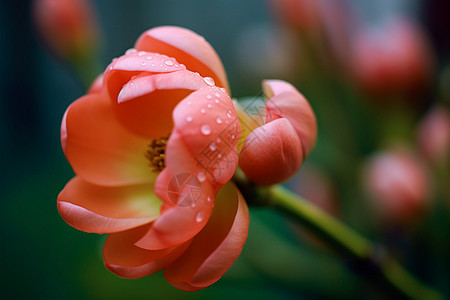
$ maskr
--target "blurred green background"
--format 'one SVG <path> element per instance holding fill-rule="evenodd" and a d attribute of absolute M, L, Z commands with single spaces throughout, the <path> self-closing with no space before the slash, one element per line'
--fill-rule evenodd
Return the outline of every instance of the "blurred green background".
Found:
<path fill-rule="evenodd" d="M 168 284 L 160 274 L 137 280 L 120 279 L 104 268 L 101 252 L 105 237 L 81 232 L 72 228 L 61 219 L 56 208 L 56 197 L 73 173 L 61 150 L 59 136 L 60 121 L 65 110 L 70 103 L 85 93 L 85 89 L 66 64 L 50 55 L 39 39 L 32 22 L 30 0 L 0 2 L 0 90 L 4 93 L 0 103 L 0 177 L 1 283 L 2 298 L 17 299 L 227 299 L 234 297 L 254 299 L 376 299 L 380 296 L 370 284 L 354 275 L 343 261 L 298 231 L 294 224 L 269 209 L 252 209 L 249 237 L 241 256 L 219 282 L 201 291 L 193 293 L 180 292 Z M 362 158 L 372 153 L 377 146 L 376 140 L 368 137 L 372 124 L 366 120 L 377 117 L 377 112 L 358 102 L 359 95 L 331 76 L 316 73 L 306 77 L 296 68 L 303 63 L 296 53 L 296 40 L 280 29 L 280 23 L 271 12 L 266 0 L 191 1 L 97 0 L 92 2 L 96 10 L 103 37 L 100 60 L 102 68 L 133 45 L 138 36 L 147 29 L 160 25 L 180 25 L 203 35 L 214 47 L 224 62 L 234 98 L 260 94 L 260 80 L 270 77 L 290 80 L 304 93 L 317 113 L 319 125 L 319 141 L 305 166 L 315 166 L 328 175 L 339 195 L 339 216 L 360 232 L 378 241 L 389 240 L 378 231 L 366 204 L 361 202 L 357 176 Z M 449 254 L 448 213 L 428 219 L 423 228 L 406 237 L 394 238 L 401 250 L 412 246 L 411 251 L 399 255 L 401 262 L 417 276 L 447 292 L 449 259 L 439 260 Z M 439 67 L 449 60 L 447 27 L 435 27 L 433 7 L 446 1 L 388 1 L 349 1 L 361 18 L 370 23 L 383 15 L 400 12 L 413 17 L 423 24 L 435 50 Z M 426 237 L 432 228 L 443 228 L 433 239 L 439 242 L 430 244 Z M 420 107 L 417 120 L 432 106 L 434 99 Z M 302 174 L 289 183 L 294 191 Z M 359 109 L 366 111 L 367 115 L 351 114 Z M 353 140 L 355 146 L 339 144 Z M 314 60 L 307 58 L 308 64 L 315 64 Z M 289 57 L 297 57 L 299 65 Z M 416 263 L 419 256 L 425 262 Z M 441 256 L 433 256 L 435 249 Z M 354 136 L 348 137 L 349 128 Z"/>

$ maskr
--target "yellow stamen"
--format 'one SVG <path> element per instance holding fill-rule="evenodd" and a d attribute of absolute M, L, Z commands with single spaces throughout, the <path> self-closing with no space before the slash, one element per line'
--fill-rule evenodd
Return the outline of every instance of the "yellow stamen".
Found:
<path fill-rule="evenodd" d="M 165 151 L 167 143 L 167 142 L 169 138 L 167 135 L 167 137 L 163 137 L 159 139 L 155 139 L 151 140 L 147 148 L 147 151 L 145 155 L 148 161 L 148 163 L 154 173 L 160 173 L 165 167 Z"/>

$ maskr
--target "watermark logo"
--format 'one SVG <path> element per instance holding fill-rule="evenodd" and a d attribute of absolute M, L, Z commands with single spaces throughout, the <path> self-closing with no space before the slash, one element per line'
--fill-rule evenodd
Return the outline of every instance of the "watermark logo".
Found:
<path fill-rule="evenodd" d="M 194 206 L 200 198 L 202 194 L 202 188 L 201 184 L 198 180 L 193 174 L 187 173 L 182 173 L 175 176 L 170 180 L 168 188 L 168 196 L 171 202 L 178 206 L 185 207 L 190 207 Z"/>

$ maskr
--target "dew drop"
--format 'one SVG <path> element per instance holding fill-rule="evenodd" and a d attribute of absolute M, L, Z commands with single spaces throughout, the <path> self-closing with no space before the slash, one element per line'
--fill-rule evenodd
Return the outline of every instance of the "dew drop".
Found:
<path fill-rule="evenodd" d="M 164 62 L 167 66 L 171 66 L 174 65 L 173 61 L 169 60 L 167 60 Z"/>
<path fill-rule="evenodd" d="M 222 154 L 220 153 L 216 156 L 220 159 L 222 156 Z"/>
<path fill-rule="evenodd" d="M 155 67 L 155 64 L 151 64 L 152 67 Z"/>
<path fill-rule="evenodd" d="M 198 211 L 200 212 L 197 212 L 196 217 L 196 221 L 198 222 L 202 222 L 204 218 L 204 213 L 202 211 Z"/>
<path fill-rule="evenodd" d="M 152 56 L 147 56 L 146 58 L 147 60 L 151 60 L 152 58 Z"/>
<path fill-rule="evenodd" d="M 206 95 L 207 100 L 208 99 L 212 99 L 212 97 L 209 93 L 208 95 Z"/>
<path fill-rule="evenodd" d="M 215 84 L 215 82 L 213 78 L 209 77 L 204 77 L 203 79 L 207 85 L 208 84 L 210 86 L 214 86 Z"/>
<path fill-rule="evenodd" d="M 220 95 L 217 91 L 215 94 L 216 97 L 220 97 Z"/>
<path fill-rule="evenodd" d="M 206 176 L 204 172 L 202 171 L 200 171 L 197 175 L 197 180 L 200 182 L 204 182 L 206 180 Z"/>
<path fill-rule="evenodd" d="M 217 147 L 214 142 L 211 142 L 209 146 L 209 148 L 212 152 L 213 151 L 217 150 Z"/>
<path fill-rule="evenodd" d="M 200 108 L 200 112 L 203 114 L 206 113 L 206 110 L 202 108 L 201 110 Z"/>
<path fill-rule="evenodd" d="M 215 103 L 219 103 L 220 102 L 219 99 L 215 99 L 215 101 L 214 99 Z"/>
<path fill-rule="evenodd" d="M 211 130 L 209 125 L 205 124 L 206 125 L 202 125 L 201 130 L 200 130 L 203 135 L 207 135 L 211 134 Z"/>
<path fill-rule="evenodd" d="M 180 66 L 177 64 L 173 65 L 178 68 Z"/>
<path fill-rule="evenodd" d="M 207 198 L 207 202 L 211 202 L 211 197 L 209 195 Z"/>
<path fill-rule="evenodd" d="M 230 110 L 228 110 L 227 113 L 228 118 L 232 118 L 232 111 Z"/>
<path fill-rule="evenodd" d="M 142 56 L 146 54 L 146 52 L 144 51 L 140 51 L 139 53 L 138 51 L 138 56 Z"/>
<path fill-rule="evenodd" d="M 142 62 L 141 64 L 142 66 L 146 66 L 148 64 L 146 62 Z"/>
<path fill-rule="evenodd" d="M 212 104 L 208 103 L 207 106 L 208 108 L 212 108 Z"/>
<path fill-rule="evenodd" d="M 186 119 L 187 122 L 192 122 L 193 118 L 191 116 L 187 116 Z"/>
<path fill-rule="evenodd" d="M 216 123 L 219 124 L 221 124 L 223 122 L 221 118 L 219 117 L 216 118 Z"/>

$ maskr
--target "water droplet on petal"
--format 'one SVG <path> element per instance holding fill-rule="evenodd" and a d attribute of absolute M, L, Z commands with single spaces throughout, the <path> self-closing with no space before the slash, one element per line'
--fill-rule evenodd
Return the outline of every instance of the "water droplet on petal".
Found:
<path fill-rule="evenodd" d="M 208 108 L 212 108 L 212 104 L 208 103 L 207 106 Z"/>
<path fill-rule="evenodd" d="M 142 56 L 146 54 L 146 52 L 144 51 L 140 51 L 139 53 L 138 51 L 138 56 Z"/>
<path fill-rule="evenodd" d="M 155 64 L 151 64 L 152 67 L 155 67 Z"/>
<path fill-rule="evenodd" d="M 222 154 L 220 153 L 216 156 L 220 159 L 222 156 Z"/>
<path fill-rule="evenodd" d="M 210 150 L 213 151 L 217 150 L 217 147 L 214 142 L 211 142 L 209 146 Z"/>
<path fill-rule="evenodd" d="M 198 211 L 200 212 L 197 212 L 196 217 L 196 221 L 198 222 L 202 222 L 204 219 L 204 213 L 202 211 Z"/>
<path fill-rule="evenodd" d="M 204 77 L 203 79 L 207 85 L 208 84 L 210 86 L 214 86 L 215 84 L 215 82 L 213 78 L 209 77 Z"/>
<path fill-rule="evenodd" d="M 146 66 L 148 64 L 146 62 L 142 62 L 141 64 L 142 66 Z"/>
<path fill-rule="evenodd" d="M 207 198 L 207 202 L 211 202 L 211 197 L 209 195 Z"/>
<path fill-rule="evenodd" d="M 202 125 L 200 130 L 203 135 L 207 135 L 211 134 L 211 130 L 209 125 L 205 124 L 206 125 Z"/>
<path fill-rule="evenodd" d="M 146 58 L 147 60 L 151 60 L 152 58 L 152 56 L 147 56 Z"/>
<path fill-rule="evenodd" d="M 220 102 L 219 99 L 215 99 L 215 101 L 214 99 L 215 103 L 219 103 Z"/>
<path fill-rule="evenodd" d="M 228 118 L 232 118 L 232 111 L 230 110 L 228 110 L 227 113 Z"/>
<path fill-rule="evenodd" d="M 171 66 L 174 65 L 173 61 L 169 60 L 167 60 L 164 62 L 167 66 Z"/>
<path fill-rule="evenodd" d="M 197 175 L 197 180 L 200 182 L 204 182 L 206 180 L 206 176 L 204 172 L 202 171 L 200 171 Z"/>
<path fill-rule="evenodd" d="M 208 95 L 206 95 L 207 100 L 208 99 L 212 99 L 212 97 L 209 93 Z"/>
<path fill-rule="evenodd" d="M 203 114 L 206 113 L 206 110 L 202 108 L 201 110 L 200 108 L 200 112 Z"/>
<path fill-rule="evenodd" d="M 216 97 L 220 97 L 220 95 L 217 91 L 215 94 Z"/>
<path fill-rule="evenodd" d="M 223 122 L 221 118 L 219 117 L 216 118 L 216 123 L 219 124 L 221 124 Z"/>
<path fill-rule="evenodd" d="M 187 116 L 186 119 L 187 122 L 192 122 L 193 118 L 191 116 Z"/>

